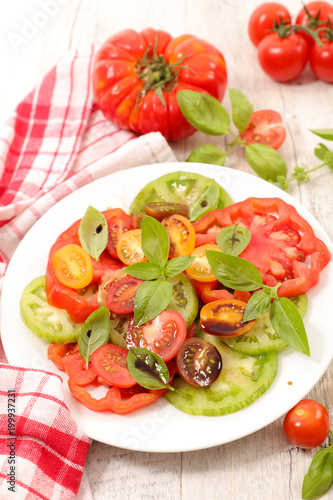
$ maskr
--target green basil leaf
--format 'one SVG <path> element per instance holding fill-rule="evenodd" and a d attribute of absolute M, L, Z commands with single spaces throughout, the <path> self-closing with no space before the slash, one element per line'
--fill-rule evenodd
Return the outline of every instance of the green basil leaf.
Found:
<path fill-rule="evenodd" d="M 329 491 L 333 483 L 333 451 L 332 446 L 319 450 L 314 456 L 307 473 L 304 478 L 302 488 L 302 499 L 317 499 Z"/>
<path fill-rule="evenodd" d="M 275 332 L 290 346 L 296 350 L 309 356 L 310 356 L 310 351 L 307 337 L 303 321 L 295 304 L 289 299 L 284 297 L 273 300 L 270 311 L 270 319 Z"/>
<path fill-rule="evenodd" d="M 259 271 L 252 263 L 242 258 L 217 251 L 211 250 L 206 250 L 206 256 L 214 274 L 218 280 L 225 286 L 229 288 L 246 291 L 252 291 L 262 287 L 263 282 Z"/>
<path fill-rule="evenodd" d="M 224 228 L 217 234 L 216 239 L 217 246 L 223 250 L 223 252 L 236 256 L 240 254 L 248 245 L 251 239 L 251 232 L 247 228 L 237 225 L 228 226 Z"/>
<path fill-rule="evenodd" d="M 86 370 L 91 358 L 91 354 L 99 347 L 108 343 L 111 328 L 110 317 L 110 313 L 108 308 L 103 306 L 92 313 L 83 324 L 78 340 L 79 351 L 86 364 Z"/>
<path fill-rule="evenodd" d="M 225 162 L 226 155 L 221 149 L 216 146 L 209 144 L 201 145 L 193 149 L 190 154 L 186 160 L 188 162 L 206 163 L 216 165 L 223 166 Z"/>
<path fill-rule="evenodd" d="M 329 150 L 326 146 L 320 143 L 315 149 L 314 151 L 316 156 L 322 161 L 326 163 L 328 167 L 332 170 L 333 168 L 333 151 Z"/>
<path fill-rule="evenodd" d="M 325 128 L 323 129 L 310 129 L 311 132 L 315 134 L 324 139 L 328 140 L 333 141 L 333 129 L 329 128 Z"/>
<path fill-rule="evenodd" d="M 164 279 L 160 279 L 155 281 L 145 281 L 138 287 L 135 298 L 134 307 L 134 318 L 135 324 L 139 326 L 154 318 L 164 310 L 167 308 L 172 296 L 172 287 L 171 283 Z"/>
<path fill-rule="evenodd" d="M 177 93 L 177 101 L 182 113 L 189 123 L 198 130 L 208 135 L 223 135 L 230 132 L 230 116 L 217 99 L 208 94 L 203 93 L 190 90 L 182 90 Z"/>
<path fill-rule="evenodd" d="M 229 94 L 232 107 L 232 118 L 233 122 L 239 131 L 241 133 L 248 128 L 253 111 L 254 107 L 243 93 L 238 90 L 234 89 L 229 89 Z"/>
<path fill-rule="evenodd" d="M 169 238 L 168 233 L 165 227 L 158 221 L 154 218 L 149 216 L 145 216 L 142 222 L 142 243 L 141 243 L 144 254 L 149 261 L 161 264 L 165 263 L 168 259 L 170 247 Z"/>
<path fill-rule="evenodd" d="M 245 309 L 243 317 L 244 322 L 252 320 L 257 318 L 261 316 L 266 313 L 269 309 L 271 305 L 271 298 L 269 294 L 262 290 L 253 294 L 249 300 Z"/>
<path fill-rule="evenodd" d="M 108 240 L 108 227 L 104 215 L 92 206 L 89 206 L 81 221 L 78 232 L 81 245 L 89 254 L 92 257 L 98 261 L 101 254 L 106 248 Z"/>
<path fill-rule="evenodd" d="M 169 376 L 169 371 L 164 361 L 155 353 L 143 348 L 134 348 L 129 350 L 127 357 L 127 365 L 130 374 L 138 384 L 145 388 L 152 390 L 164 389 L 167 388 L 173 390 L 173 388 L 168 384 Z"/>
<path fill-rule="evenodd" d="M 287 166 L 282 156 L 272 147 L 262 144 L 250 144 L 245 147 L 246 160 L 252 168 L 259 176 L 265 180 L 275 182 L 278 180 L 278 176 L 287 174 Z"/>
<path fill-rule="evenodd" d="M 185 270 L 186 268 L 190 266 L 193 261 L 195 257 L 193 256 L 185 256 L 181 257 L 177 257 L 170 260 L 166 263 L 164 271 L 165 275 L 166 278 L 170 277 L 175 276 L 179 274 Z"/>
<path fill-rule="evenodd" d="M 125 268 L 125 272 L 130 275 L 136 278 L 144 280 L 152 280 L 157 279 L 161 277 L 161 265 L 157 263 L 153 262 L 139 262 L 129 266 Z"/>
<path fill-rule="evenodd" d="M 195 202 L 190 209 L 189 216 L 189 220 L 192 222 L 198 219 L 213 209 L 217 208 L 219 200 L 220 192 L 219 185 L 213 180 L 199 198 Z"/>

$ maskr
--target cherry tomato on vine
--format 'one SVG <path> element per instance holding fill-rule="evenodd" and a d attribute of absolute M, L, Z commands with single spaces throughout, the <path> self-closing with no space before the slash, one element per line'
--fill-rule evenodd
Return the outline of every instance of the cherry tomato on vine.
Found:
<path fill-rule="evenodd" d="M 307 399 L 301 401 L 286 414 L 283 425 L 284 432 L 288 440 L 295 445 L 305 449 L 310 449 L 320 446 L 326 439 L 330 430 L 330 418 L 327 411 L 323 405 L 316 401 Z"/>
<path fill-rule="evenodd" d="M 303 71 L 308 61 L 309 55 L 309 46 L 303 37 L 298 33 L 291 33 L 281 37 L 277 32 L 272 32 L 262 39 L 258 46 L 258 60 L 264 72 L 273 79 L 280 82 L 288 82 L 293 80 L 299 76 Z"/>
<path fill-rule="evenodd" d="M 333 32 L 331 29 L 332 33 L 332 39 L 326 39 L 322 38 L 323 46 L 320 47 L 318 44 L 313 44 L 310 53 L 310 65 L 313 72 L 319 79 L 324 81 L 328 83 L 333 83 Z"/>
<path fill-rule="evenodd" d="M 306 26 L 313 30 L 317 30 L 321 28 L 329 25 L 329 21 L 333 25 L 333 5 L 323 1 L 315 1 L 307 4 L 301 9 L 296 18 L 295 25 Z M 308 43 L 311 48 L 315 43 L 314 39 L 304 31 L 300 33 Z"/>
<path fill-rule="evenodd" d="M 260 42 L 270 31 L 274 26 L 274 22 L 279 23 L 281 22 L 281 20 L 290 24 L 290 20 L 291 16 L 287 8 L 282 4 L 274 2 L 269 2 L 261 5 L 254 10 L 249 20 L 248 31 L 250 39 L 256 47 Z"/>
<path fill-rule="evenodd" d="M 245 140 L 245 144 L 254 144 L 258 143 L 267 145 L 277 149 L 283 144 L 286 136 L 286 131 L 282 122 L 282 118 L 280 114 L 273 110 L 260 110 L 253 113 L 248 127 L 240 136 L 242 140 Z"/>

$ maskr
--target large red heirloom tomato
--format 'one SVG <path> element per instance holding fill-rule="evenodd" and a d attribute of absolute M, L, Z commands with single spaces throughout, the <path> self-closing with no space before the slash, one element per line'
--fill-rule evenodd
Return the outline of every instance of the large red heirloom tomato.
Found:
<path fill-rule="evenodd" d="M 106 40 L 96 55 L 93 72 L 93 86 L 96 102 L 107 118 L 123 129 L 132 130 L 140 135 L 157 130 L 168 140 L 175 141 L 184 139 L 195 132 L 194 128 L 189 124 L 182 114 L 177 102 L 177 91 L 187 89 L 209 93 L 220 101 L 223 99 L 227 84 L 227 74 L 225 61 L 222 54 L 211 44 L 192 35 L 183 35 L 173 39 L 167 32 L 149 28 L 139 32 L 129 29 L 116 34 Z"/>

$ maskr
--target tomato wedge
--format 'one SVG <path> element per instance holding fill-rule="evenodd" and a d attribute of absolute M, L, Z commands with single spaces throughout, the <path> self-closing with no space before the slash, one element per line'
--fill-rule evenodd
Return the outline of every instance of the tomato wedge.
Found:
<path fill-rule="evenodd" d="M 246 145 L 251 144 L 264 144 L 272 147 L 277 150 L 284 142 L 286 135 L 286 131 L 283 124 L 281 115 L 276 111 L 267 109 L 269 110 L 260 110 L 253 113 L 248 127 L 240 136 L 242 140 L 244 140 Z"/>
<path fill-rule="evenodd" d="M 136 347 L 142 347 L 156 353 L 165 361 L 171 360 L 176 354 L 179 348 L 184 341 L 187 334 L 186 324 L 181 314 L 175 311 L 169 311 L 165 310 L 153 319 L 139 326 L 135 326 L 133 316 L 129 321 L 126 342 L 129 349 Z"/>
<path fill-rule="evenodd" d="M 101 346 L 92 353 L 91 358 L 91 364 L 96 372 L 106 383 L 116 387 L 128 388 L 133 386 L 137 383 L 131 376 L 127 367 L 127 360 L 128 350 L 112 344 L 106 344 Z"/>
<path fill-rule="evenodd" d="M 237 224 L 247 227 L 251 233 L 251 240 L 248 246 L 239 256 L 253 263 L 260 271 L 264 284 L 275 286 L 278 282 L 282 282 L 277 294 L 282 297 L 291 297 L 302 294 L 318 283 L 321 270 L 327 265 L 331 258 L 331 254 L 324 242 L 316 237 L 311 226 L 304 218 L 300 216 L 295 208 L 279 198 L 247 198 L 249 199 L 234 204 L 221 210 L 215 210 L 193 223 L 196 233 L 203 235 L 208 234 L 211 229 L 216 227 L 220 228 Z"/>

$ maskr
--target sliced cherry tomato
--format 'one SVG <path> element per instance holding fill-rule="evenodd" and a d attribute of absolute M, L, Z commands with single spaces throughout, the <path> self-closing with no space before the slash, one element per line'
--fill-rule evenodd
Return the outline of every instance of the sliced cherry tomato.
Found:
<path fill-rule="evenodd" d="M 186 324 L 184 319 L 178 312 L 165 310 L 153 319 L 139 326 L 135 326 L 133 316 L 129 321 L 126 341 L 128 349 L 139 347 L 145 348 L 156 353 L 165 361 L 171 360 L 176 354 L 179 348 L 185 339 L 187 334 Z"/>
<path fill-rule="evenodd" d="M 295 208 L 278 198 L 247 198 L 249 199 L 234 204 L 221 210 L 215 210 L 193 223 L 196 232 L 205 235 L 212 228 L 217 227 L 221 228 L 239 223 L 249 229 L 251 233 L 251 240 L 248 247 L 239 255 L 254 264 L 260 271 L 264 284 L 274 286 L 280 281 L 282 283 L 278 290 L 278 295 L 282 297 L 291 297 L 303 294 L 318 282 L 320 273 L 330 260 L 330 252 L 324 242 L 315 236 L 313 229 L 307 221 L 299 215 Z"/>
<path fill-rule="evenodd" d="M 241 335 L 249 331 L 255 325 L 255 320 L 243 322 L 243 317 L 246 306 L 246 303 L 233 298 L 234 299 L 225 299 L 207 303 L 201 310 L 200 315 L 200 326 L 203 331 L 212 335 L 229 337 Z"/>
<path fill-rule="evenodd" d="M 290 25 L 291 15 L 286 7 L 280 3 L 272 2 L 268 2 L 261 5 L 254 10 L 250 17 L 248 27 L 248 32 L 250 39 L 256 47 L 260 42 L 274 27 L 275 22 L 278 24 L 283 21 Z"/>
<path fill-rule="evenodd" d="M 133 313 L 134 309 L 134 305 L 135 295 L 138 288 L 142 281 L 133 277 L 126 275 L 113 283 L 109 289 L 107 293 L 106 300 L 106 305 L 109 309 L 111 311 L 117 314 L 126 314 Z"/>
<path fill-rule="evenodd" d="M 189 214 L 189 207 L 185 204 L 169 202 L 152 202 L 145 205 L 145 213 L 150 216 L 160 221 L 161 221 L 166 217 L 176 214 L 181 215 L 185 217 Z"/>
<path fill-rule="evenodd" d="M 312 30 L 317 30 L 329 26 L 329 24 L 333 25 L 333 5 L 327 2 L 323 1 L 315 1 L 306 4 L 299 12 L 296 18 L 295 24 L 298 25 L 305 26 Z M 300 35 L 305 39 L 310 47 L 314 46 L 316 44 L 313 38 L 308 33 L 299 31 Z"/>
<path fill-rule="evenodd" d="M 195 247 L 195 232 L 192 223 L 185 217 L 181 215 L 175 214 L 163 219 L 162 223 L 166 229 L 168 233 L 170 242 L 170 246 L 169 259 L 181 256 L 189 256 L 193 251 Z"/>
<path fill-rule="evenodd" d="M 128 350 L 112 344 L 106 344 L 101 346 L 92 353 L 91 358 L 91 363 L 94 369 L 97 373 L 106 383 L 116 387 L 128 388 L 135 386 L 136 382 L 131 376 L 128 370 L 127 361 Z"/>
<path fill-rule="evenodd" d="M 113 258 L 118 258 L 117 249 L 117 245 L 119 240 L 123 233 L 129 230 L 134 229 L 133 224 L 132 217 L 124 212 L 122 209 L 118 208 L 116 209 L 112 209 L 102 212 L 106 219 L 108 227 L 108 238 L 107 249 L 110 254 Z"/>
<path fill-rule="evenodd" d="M 52 261 L 53 263 L 55 275 L 61 283 L 71 288 L 80 289 L 85 287 L 91 283 L 93 275 L 93 268 L 90 255 L 81 246 L 73 244 L 68 244 L 56 251 L 53 255 Z"/>
<path fill-rule="evenodd" d="M 124 264 L 129 265 L 140 262 L 146 260 L 141 245 L 141 229 L 134 229 L 123 233 L 119 240 L 117 244 L 117 253 L 119 258 Z"/>
<path fill-rule="evenodd" d="M 194 387 L 204 387 L 209 385 L 217 379 L 222 369 L 222 359 L 220 353 L 214 345 L 201 338 L 190 338 L 183 343 L 178 352 L 176 359 L 178 371 L 180 376 L 185 382 Z"/>
<path fill-rule="evenodd" d="M 277 112 L 272 110 L 260 110 L 253 113 L 248 127 L 240 136 L 245 142 L 245 144 L 265 144 L 274 148 L 277 149 L 283 144 L 286 136 L 286 132 L 283 124 L 281 115 Z"/>
<path fill-rule="evenodd" d="M 292 33 L 286 36 L 282 37 L 277 33 L 273 32 L 264 37 L 258 45 L 258 59 L 261 67 L 265 73 L 273 79 L 280 82 L 288 82 L 293 80 L 300 76 L 304 69 L 309 59 L 309 47 L 303 36 L 299 33 Z"/>
<path fill-rule="evenodd" d="M 195 258 L 191 264 L 186 270 L 189 276 L 197 281 L 206 282 L 216 281 L 216 278 L 208 262 L 206 255 L 206 250 L 223 251 L 216 245 L 211 244 L 207 244 L 195 248 L 190 256 L 194 256 Z"/>
<path fill-rule="evenodd" d="M 325 407 L 318 402 L 310 399 L 306 399 L 301 401 L 286 414 L 283 425 L 284 432 L 288 440 L 295 445 L 305 449 L 310 449 L 320 446 L 326 439 L 330 430 L 330 417 Z"/>

